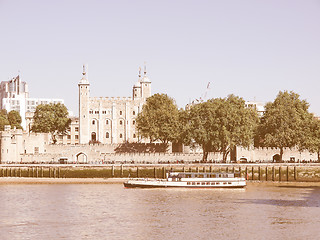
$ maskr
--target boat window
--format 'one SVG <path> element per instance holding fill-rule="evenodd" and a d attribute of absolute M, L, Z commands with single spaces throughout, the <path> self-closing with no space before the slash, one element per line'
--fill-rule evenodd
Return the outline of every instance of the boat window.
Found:
<path fill-rule="evenodd" d="M 228 182 L 228 184 L 231 184 L 231 182 Z"/>
<path fill-rule="evenodd" d="M 215 182 L 211 182 L 211 185 L 215 185 Z"/>
<path fill-rule="evenodd" d="M 200 182 L 197 182 L 197 185 L 200 185 Z"/>
<path fill-rule="evenodd" d="M 202 182 L 201 185 L 205 185 L 205 182 Z"/>
<path fill-rule="evenodd" d="M 210 185 L 210 182 L 207 182 L 206 185 Z"/>
<path fill-rule="evenodd" d="M 195 182 L 192 182 L 192 185 L 195 185 Z"/>
<path fill-rule="evenodd" d="M 190 185 L 192 183 L 188 182 L 187 181 L 187 185 Z"/>
<path fill-rule="evenodd" d="M 226 185 L 228 183 L 225 182 L 222 184 Z"/>

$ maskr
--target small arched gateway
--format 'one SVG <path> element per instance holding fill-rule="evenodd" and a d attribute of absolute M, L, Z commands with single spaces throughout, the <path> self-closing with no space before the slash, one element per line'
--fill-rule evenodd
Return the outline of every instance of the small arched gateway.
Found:
<path fill-rule="evenodd" d="M 78 152 L 80 153 L 76 154 L 76 163 L 86 163 L 88 162 L 88 158 L 87 154 L 83 152 Z"/>

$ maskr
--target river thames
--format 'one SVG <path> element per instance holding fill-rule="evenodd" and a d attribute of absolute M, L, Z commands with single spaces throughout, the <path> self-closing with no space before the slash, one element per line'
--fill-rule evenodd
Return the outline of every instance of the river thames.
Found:
<path fill-rule="evenodd" d="M 320 186 L 293 185 L 265 183 L 249 183 L 245 189 L 126 189 L 120 184 L 0 184 L 0 200 L 1 204 L 0 219 L 0 239 L 148 239 L 283 239 L 320 239 Z"/>

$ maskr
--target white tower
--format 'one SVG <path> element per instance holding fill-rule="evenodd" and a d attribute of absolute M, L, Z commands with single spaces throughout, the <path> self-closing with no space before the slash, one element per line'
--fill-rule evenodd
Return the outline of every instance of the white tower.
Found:
<path fill-rule="evenodd" d="M 138 82 L 134 84 L 136 85 L 133 86 L 133 100 L 136 99 L 141 99 L 141 69 L 139 66 L 139 69 Z"/>
<path fill-rule="evenodd" d="M 146 99 L 147 98 L 151 96 L 151 82 L 149 78 L 147 77 L 146 64 L 144 67 L 144 75 L 141 81 L 141 94 L 142 98 Z"/>
<path fill-rule="evenodd" d="M 90 123 L 89 119 L 90 89 L 90 85 L 88 81 L 87 74 L 87 70 L 85 65 L 83 65 L 83 71 L 82 75 L 83 75 L 78 85 L 79 89 L 79 143 L 82 144 L 88 144 L 90 139 L 89 128 L 89 123 Z"/>

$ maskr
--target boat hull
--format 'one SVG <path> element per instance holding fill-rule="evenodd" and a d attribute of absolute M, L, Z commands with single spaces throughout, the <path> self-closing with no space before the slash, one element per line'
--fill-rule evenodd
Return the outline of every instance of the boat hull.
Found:
<path fill-rule="evenodd" d="M 223 182 L 213 185 L 187 185 L 187 182 L 179 182 L 159 181 L 140 181 L 130 180 L 124 183 L 124 187 L 129 188 L 192 188 L 196 189 L 203 188 L 209 189 L 207 188 L 243 188 L 246 186 L 246 182 L 237 182 L 223 183 Z"/>

